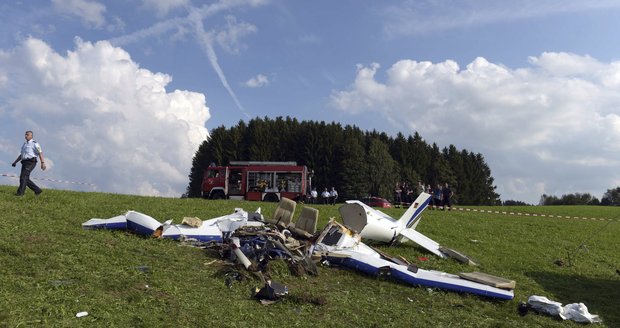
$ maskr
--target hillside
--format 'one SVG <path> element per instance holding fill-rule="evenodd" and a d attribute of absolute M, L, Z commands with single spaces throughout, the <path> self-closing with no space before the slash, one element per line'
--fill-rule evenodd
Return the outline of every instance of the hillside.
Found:
<path fill-rule="evenodd" d="M 147 214 L 161 221 L 172 218 L 178 224 L 185 215 L 206 219 L 230 213 L 238 206 L 252 212 L 259 205 L 267 217 L 273 213 L 276 204 L 239 201 L 208 201 L 201 199 L 178 199 L 48 190 L 39 198 L 30 193 L 21 198 L 14 197 L 14 186 L 0 186 L 0 258 L 1 268 L 0 327 L 50 326 L 67 327 L 215 326 L 220 327 L 311 326 L 407 327 L 412 326 L 461 327 L 578 327 L 576 323 L 559 321 L 547 316 L 531 314 L 522 317 L 517 312 L 517 305 L 531 295 L 541 295 L 564 304 L 582 302 L 603 319 L 602 327 L 619 327 L 620 323 L 617 302 L 620 298 L 620 265 L 618 236 L 620 232 L 619 209 L 607 207 L 526 207 L 509 209 L 513 211 L 600 218 L 593 220 L 524 216 L 466 211 L 426 211 L 418 230 L 442 244 L 465 253 L 481 263 L 480 268 L 471 268 L 448 259 L 440 259 L 411 244 L 394 247 L 380 246 L 381 251 L 407 258 L 423 268 L 453 273 L 479 271 L 516 280 L 515 299 L 507 302 L 419 287 L 415 288 L 337 268 L 322 266 L 318 277 L 295 277 L 284 266 L 273 263 L 273 276 L 289 287 L 290 295 L 282 302 L 266 307 L 251 297 L 251 289 L 260 285 L 258 280 L 250 278 L 227 287 L 222 276 L 216 273 L 224 262 L 199 248 L 183 247 L 176 241 L 146 238 L 121 231 L 84 231 L 80 224 L 91 218 L 108 218 L 133 210 Z M 319 229 L 332 217 L 338 217 L 338 206 L 316 205 L 320 212 Z M 553 264 L 558 258 L 567 261 L 567 252 L 571 252 L 571 267 Z M 402 209 L 385 210 L 393 216 L 400 216 Z M 88 316 L 76 319 L 76 312 L 88 311 Z M 575 250 L 587 237 L 586 248 Z M 483 207 L 487 209 L 505 211 L 501 208 Z"/>

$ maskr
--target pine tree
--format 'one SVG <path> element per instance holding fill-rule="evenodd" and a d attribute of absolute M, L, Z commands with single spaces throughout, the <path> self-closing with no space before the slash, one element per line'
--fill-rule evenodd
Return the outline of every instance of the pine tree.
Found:
<path fill-rule="evenodd" d="M 367 157 L 368 167 L 368 178 L 370 185 L 370 195 L 375 196 L 383 197 L 387 198 L 391 196 L 393 183 L 397 180 L 396 167 L 398 166 L 389 153 L 387 145 L 378 139 L 370 139 Z"/>

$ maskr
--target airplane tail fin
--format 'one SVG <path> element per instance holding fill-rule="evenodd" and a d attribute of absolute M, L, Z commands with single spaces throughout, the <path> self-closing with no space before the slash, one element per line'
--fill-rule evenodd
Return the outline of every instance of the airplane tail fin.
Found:
<path fill-rule="evenodd" d="M 397 222 L 404 228 L 409 228 L 414 229 L 421 217 L 421 214 L 426 208 L 429 204 L 431 200 L 431 195 L 427 193 L 421 193 Z"/>

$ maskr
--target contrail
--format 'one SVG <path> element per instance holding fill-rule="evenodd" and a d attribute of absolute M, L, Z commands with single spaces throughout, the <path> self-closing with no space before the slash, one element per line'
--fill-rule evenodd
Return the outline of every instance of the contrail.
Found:
<path fill-rule="evenodd" d="M 218 62 L 217 56 L 214 50 L 211 33 L 205 31 L 202 21 L 202 17 L 198 13 L 193 11 L 190 15 L 190 19 L 194 25 L 197 40 L 207 55 L 212 67 L 217 74 L 223 86 L 228 92 L 239 109 L 248 119 L 251 118 L 242 105 L 234 92 L 228 83 L 225 75 Z"/>
<path fill-rule="evenodd" d="M 222 69 L 218 62 L 217 56 L 213 47 L 213 39 L 210 32 L 205 31 L 202 21 L 204 18 L 215 14 L 223 10 L 229 9 L 233 7 L 249 4 L 253 6 L 261 5 L 264 2 L 255 0 L 250 2 L 242 1 L 225 1 L 197 8 L 192 6 L 188 7 L 189 14 L 183 18 L 173 18 L 159 22 L 147 28 L 122 36 L 107 40 L 112 44 L 118 46 L 134 43 L 149 37 L 157 36 L 181 26 L 190 24 L 194 26 L 196 40 L 206 55 L 212 67 L 218 76 L 223 86 L 227 91 L 242 114 L 249 119 L 251 117 L 239 100 L 234 91 L 230 86 Z"/>

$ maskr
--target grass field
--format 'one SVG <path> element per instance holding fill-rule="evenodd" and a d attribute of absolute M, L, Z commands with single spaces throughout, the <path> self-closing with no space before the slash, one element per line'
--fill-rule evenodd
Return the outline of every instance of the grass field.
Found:
<path fill-rule="evenodd" d="M 84 231 L 80 224 L 91 218 L 108 218 L 133 210 L 147 214 L 161 221 L 172 219 L 178 224 L 184 216 L 196 216 L 205 219 L 231 213 L 236 206 L 252 212 L 259 205 L 266 216 L 271 216 L 276 204 L 239 201 L 207 201 L 200 199 L 178 199 L 47 190 L 39 198 L 28 192 L 25 197 L 14 197 L 14 186 L 0 186 L 0 327 L 284 327 L 407 327 L 418 326 L 441 327 L 576 327 L 581 325 L 535 314 L 519 316 L 517 305 L 532 295 L 541 295 L 564 304 L 582 302 L 603 319 L 602 327 L 620 327 L 620 274 L 620 209 L 609 207 L 511 207 L 509 211 L 600 218 L 613 220 L 590 220 L 524 216 L 458 211 L 426 211 L 418 230 L 442 244 L 460 251 L 481 263 L 480 268 L 472 268 L 449 259 L 440 259 L 411 244 L 379 248 L 385 252 L 406 257 L 422 268 L 439 270 L 453 273 L 479 271 L 516 280 L 515 300 L 499 301 L 470 295 L 399 284 L 332 267 L 321 267 L 318 277 L 299 277 L 291 275 L 283 264 L 274 261 L 272 271 L 275 279 L 289 286 L 290 295 L 281 302 L 265 307 L 251 297 L 251 290 L 260 285 L 259 280 L 249 279 L 227 287 L 216 269 L 223 263 L 201 249 L 183 246 L 174 241 L 139 237 L 122 231 Z M 320 228 L 332 217 L 338 217 L 337 206 L 317 205 L 320 212 Z M 572 253 L 570 266 L 553 264 L 560 258 L 568 264 L 568 252 Z M 388 214 L 399 217 L 404 209 L 389 209 Z M 88 316 L 76 319 L 76 312 L 88 311 Z M 501 208 L 477 207 L 481 209 L 506 210 Z M 586 238 L 585 248 L 576 249 Z"/>

